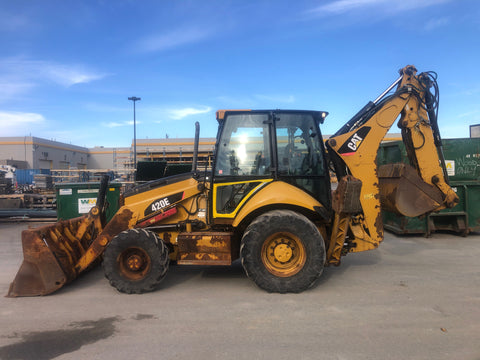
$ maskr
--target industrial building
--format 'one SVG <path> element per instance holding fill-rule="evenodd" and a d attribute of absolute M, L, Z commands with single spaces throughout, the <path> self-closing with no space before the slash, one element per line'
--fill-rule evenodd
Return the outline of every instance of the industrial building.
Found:
<path fill-rule="evenodd" d="M 47 169 L 55 173 L 61 173 L 62 177 L 68 177 L 68 172 L 73 173 L 83 171 L 94 171 L 99 172 L 112 171 L 120 175 L 127 175 L 132 173 L 134 169 L 133 162 L 133 144 L 129 147 L 101 147 L 88 148 L 45 139 L 31 136 L 23 137 L 0 137 L 0 165 L 10 165 L 20 169 Z M 191 163 L 193 158 L 194 138 L 178 138 L 174 139 L 136 139 L 137 161 L 164 161 L 175 164 Z M 203 165 L 209 162 L 209 156 L 213 154 L 215 143 L 215 138 L 201 138 L 199 144 L 199 166 Z"/>
<path fill-rule="evenodd" d="M 88 149 L 83 147 L 58 142 L 30 136 L 23 137 L 4 137 L 0 138 L 0 164 L 14 166 L 20 169 L 68 169 L 72 167 L 80 169 L 87 169 L 89 156 Z"/>
<path fill-rule="evenodd" d="M 133 140 L 130 147 L 106 147 L 100 146 L 89 148 L 73 145 L 32 136 L 23 137 L 0 137 L 0 165 L 10 165 L 20 169 L 46 169 L 56 172 L 95 171 L 99 172 L 112 171 L 120 175 L 129 174 L 134 171 L 133 160 Z M 193 158 L 194 138 L 169 138 L 165 139 L 136 139 L 137 161 L 164 161 L 171 164 L 191 163 Z M 199 144 L 198 161 L 199 167 L 210 163 L 209 157 L 214 154 L 215 138 L 200 138 Z M 387 134 L 386 141 L 401 139 L 399 134 Z"/>

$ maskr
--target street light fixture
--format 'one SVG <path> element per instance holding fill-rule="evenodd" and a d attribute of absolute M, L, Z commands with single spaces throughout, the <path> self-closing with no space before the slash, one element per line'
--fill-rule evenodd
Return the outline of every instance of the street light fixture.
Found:
<path fill-rule="evenodd" d="M 127 99 L 133 101 L 134 109 L 134 165 L 135 171 L 137 166 L 136 159 L 136 116 L 135 105 L 136 101 L 142 100 L 141 99 L 141 98 L 133 96 L 134 97 L 130 97 Z"/>

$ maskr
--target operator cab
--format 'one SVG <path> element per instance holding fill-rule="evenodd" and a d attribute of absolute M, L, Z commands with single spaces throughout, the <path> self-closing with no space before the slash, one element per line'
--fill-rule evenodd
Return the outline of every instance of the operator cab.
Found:
<path fill-rule="evenodd" d="M 273 110 L 252 111 L 248 110 L 221 110 L 216 113 L 219 126 L 213 174 L 214 192 L 214 216 L 219 217 L 230 217 L 234 215 L 246 197 L 260 185 L 265 185 L 269 182 L 281 180 L 298 187 L 308 192 L 328 208 L 330 203 L 330 178 L 326 163 L 325 150 L 319 124 L 323 122 L 328 113 L 317 111 Z"/>

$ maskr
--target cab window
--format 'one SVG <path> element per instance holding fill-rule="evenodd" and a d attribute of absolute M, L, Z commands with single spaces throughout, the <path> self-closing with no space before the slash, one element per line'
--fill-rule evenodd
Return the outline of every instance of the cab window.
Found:
<path fill-rule="evenodd" d="M 223 129 L 221 138 L 218 145 L 215 174 L 221 176 L 227 176 L 270 175 L 269 171 L 271 164 L 271 156 L 269 146 L 268 114 L 234 114 L 229 115 Z"/>
<path fill-rule="evenodd" d="M 322 141 L 321 136 L 317 133 L 315 121 L 310 114 L 280 114 L 277 114 L 276 128 L 278 161 L 278 175 L 297 176 L 324 175 L 325 171 L 323 160 Z"/>

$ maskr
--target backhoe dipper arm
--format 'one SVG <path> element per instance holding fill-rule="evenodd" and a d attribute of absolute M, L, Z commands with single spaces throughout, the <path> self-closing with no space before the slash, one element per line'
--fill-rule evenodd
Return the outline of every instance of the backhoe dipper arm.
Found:
<path fill-rule="evenodd" d="M 327 263 L 338 264 L 343 253 L 375 249 L 383 239 L 383 225 L 381 215 L 381 197 L 391 198 L 396 194 L 397 187 L 386 187 L 388 192 L 382 191 L 376 161 L 377 152 L 381 142 L 395 121 L 400 116 L 398 123 L 413 169 L 395 166 L 382 170 L 387 178 L 395 178 L 406 173 L 416 189 L 411 194 L 421 193 L 420 198 L 414 199 L 414 203 L 404 200 L 404 208 L 408 208 L 408 216 L 415 216 L 453 206 L 458 202 L 458 198 L 448 184 L 441 151 L 441 142 L 437 124 L 436 113 L 438 102 L 438 91 L 435 79 L 432 73 L 422 73 L 417 76 L 415 66 L 407 66 L 400 70 L 400 77 L 381 95 L 374 102 L 370 102 L 325 143 L 340 183 L 333 197 L 333 208 L 336 216 L 327 254 Z M 393 94 L 387 95 L 396 85 L 396 90 Z M 435 87 L 436 93 L 432 94 L 429 89 Z M 393 207 L 396 200 L 391 200 Z"/>

